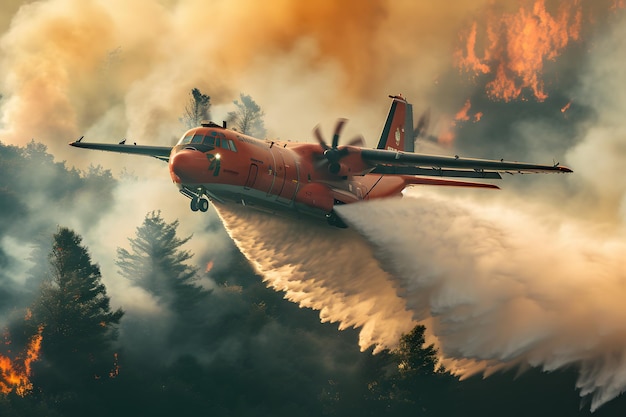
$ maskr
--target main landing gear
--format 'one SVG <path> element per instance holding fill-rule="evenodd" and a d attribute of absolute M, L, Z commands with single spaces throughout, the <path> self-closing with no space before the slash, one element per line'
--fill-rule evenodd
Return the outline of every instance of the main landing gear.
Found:
<path fill-rule="evenodd" d="M 348 227 L 342 219 L 336 214 L 334 210 L 329 213 L 326 214 L 326 218 L 329 225 L 340 228 L 348 228 Z"/>

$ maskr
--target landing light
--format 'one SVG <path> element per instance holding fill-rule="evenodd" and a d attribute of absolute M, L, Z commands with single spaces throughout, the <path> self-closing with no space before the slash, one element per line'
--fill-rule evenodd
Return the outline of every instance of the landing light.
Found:
<path fill-rule="evenodd" d="M 222 156 L 218 153 L 216 153 L 215 157 L 218 161 L 221 157 Z"/>

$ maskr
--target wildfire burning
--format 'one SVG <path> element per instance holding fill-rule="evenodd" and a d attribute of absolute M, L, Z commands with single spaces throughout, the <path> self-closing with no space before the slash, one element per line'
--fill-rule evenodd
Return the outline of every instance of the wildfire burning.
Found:
<path fill-rule="evenodd" d="M 466 37 L 464 50 L 456 52 L 456 64 L 460 69 L 477 74 L 491 74 L 495 76 L 486 84 L 486 91 L 490 98 L 507 102 L 521 97 L 524 90 L 529 89 L 536 100 L 542 102 L 549 96 L 545 91 L 542 73 L 545 62 L 556 58 L 570 42 L 579 40 L 582 17 L 582 12 L 579 0 L 562 3 L 556 14 L 552 14 L 546 9 L 545 0 L 536 0 L 530 9 L 523 6 L 514 14 L 504 14 L 500 17 L 493 17 L 487 22 L 485 46 L 482 60 L 476 53 L 478 41 L 478 28 L 475 22 Z"/>
<path fill-rule="evenodd" d="M 118 353 L 114 353 L 114 361 L 112 370 L 109 373 L 109 378 L 116 378 L 120 373 L 120 369 Z"/>
<path fill-rule="evenodd" d="M 43 326 L 39 326 L 37 334 L 32 336 L 24 352 L 16 356 L 13 360 L 6 356 L 0 355 L 0 393 L 7 394 L 14 392 L 23 397 L 29 393 L 32 389 L 32 384 L 30 380 L 31 370 L 31 366 L 34 361 L 38 360 L 41 347 Z"/>
<path fill-rule="evenodd" d="M 626 8 L 626 0 L 614 0 L 614 2 L 612 6 L 611 5 L 611 10 L 614 10 Z"/>
<path fill-rule="evenodd" d="M 465 103 L 463 107 L 455 116 L 455 120 L 458 121 L 466 121 L 470 120 L 468 113 L 471 108 L 471 103 L 469 99 L 465 102 Z"/>
<path fill-rule="evenodd" d="M 455 114 L 454 118 L 450 121 L 449 118 L 442 132 L 437 137 L 437 141 L 441 146 L 451 147 L 455 140 L 456 136 L 454 130 L 460 122 L 461 123 L 471 121 L 475 123 L 479 122 L 483 116 L 483 112 L 477 112 L 472 115 L 470 112 L 472 105 L 470 99 L 467 99 L 461 109 Z"/>
<path fill-rule="evenodd" d="M 564 113 L 571 107 L 572 101 L 569 101 L 566 105 L 561 108 L 561 112 Z"/>

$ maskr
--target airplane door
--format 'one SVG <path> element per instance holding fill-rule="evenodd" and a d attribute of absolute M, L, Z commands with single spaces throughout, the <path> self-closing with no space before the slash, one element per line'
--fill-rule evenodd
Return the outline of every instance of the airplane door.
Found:
<path fill-rule="evenodd" d="M 272 175 L 273 175 L 273 180 L 270 188 L 268 192 L 268 196 L 278 196 L 282 190 L 284 184 L 285 174 L 284 163 L 282 155 L 278 149 L 279 148 L 270 148 L 270 150 L 274 163 Z"/>
<path fill-rule="evenodd" d="M 293 153 L 290 151 L 286 150 L 282 153 L 284 165 L 285 177 L 282 189 L 276 201 L 286 204 L 291 204 L 293 201 L 297 192 L 299 183 L 299 172 L 298 165 Z"/>
<path fill-rule="evenodd" d="M 244 187 L 245 189 L 249 189 L 253 187 L 256 181 L 257 176 L 258 172 L 258 166 L 255 164 L 251 164 L 249 170 L 248 176 L 245 183 Z"/>
<path fill-rule="evenodd" d="M 298 168 L 292 153 L 282 148 L 276 147 L 271 150 L 274 159 L 275 165 L 274 181 L 269 194 L 276 196 L 276 201 L 283 204 L 288 205 L 292 203 L 296 193 L 298 184 Z"/>

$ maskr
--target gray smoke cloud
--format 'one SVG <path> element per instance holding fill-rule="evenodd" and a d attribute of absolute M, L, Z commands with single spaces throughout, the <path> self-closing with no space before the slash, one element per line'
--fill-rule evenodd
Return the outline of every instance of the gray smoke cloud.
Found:
<path fill-rule="evenodd" d="M 597 213 L 601 219 L 615 225 L 623 231 L 626 226 L 626 178 L 619 172 L 626 159 L 626 124 L 623 118 L 623 110 L 626 106 L 626 99 L 623 95 L 614 93 L 626 89 L 626 77 L 621 69 L 626 52 L 625 30 L 624 25 L 625 20 L 623 15 L 619 18 L 614 19 L 597 39 L 597 43 L 591 53 L 581 77 L 581 82 L 575 94 L 595 111 L 595 120 L 582 128 L 584 133 L 583 140 L 567 152 L 567 160 L 577 168 L 577 179 L 569 179 L 576 182 L 578 190 L 576 194 L 578 206 L 591 218 Z"/>

